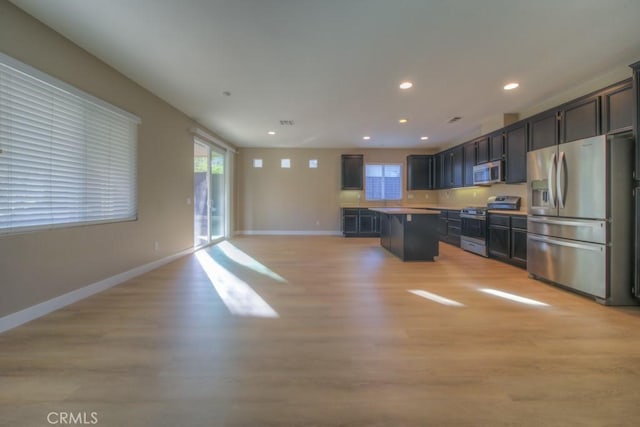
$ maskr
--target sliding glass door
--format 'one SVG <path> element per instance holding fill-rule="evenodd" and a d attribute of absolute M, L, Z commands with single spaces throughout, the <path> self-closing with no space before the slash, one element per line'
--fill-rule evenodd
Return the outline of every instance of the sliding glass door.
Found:
<path fill-rule="evenodd" d="M 225 201 L 225 153 L 219 152 L 212 148 L 210 152 L 210 216 L 209 220 L 210 228 L 210 234 L 212 241 L 224 238 L 225 222 L 225 214 L 226 210 Z"/>
<path fill-rule="evenodd" d="M 195 140 L 194 145 L 194 247 L 200 247 L 221 239 L 225 237 L 226 196 L 225 192 L 226 182 L 225 152 L 217 149 L 208 144 Z"/>

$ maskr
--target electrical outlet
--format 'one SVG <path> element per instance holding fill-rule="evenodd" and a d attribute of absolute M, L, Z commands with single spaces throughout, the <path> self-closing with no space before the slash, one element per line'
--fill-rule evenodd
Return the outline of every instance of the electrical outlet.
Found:
<path fill-rule="evenodd" d="M 414 195 L 412 194 L 408 194 L 407 197 L 409 199 L 413 199 L 414 197 Z"/>
<path fill-rule="evenodd" d="M 158 251 L 159 249 L 159 243 L 158 241 L 154 241 L 153 243 L 153 247 L 154 251 Z"/>
<path fill-rule="evenodd" d="M 429 199 L 429 194 L 425 194 L 425 199 Z"/>
<path fill-rule="evenodd" d="M 318 226 L 320 226 L 320 221 L 318 220 L 317 219 L 315 225 Z"/>

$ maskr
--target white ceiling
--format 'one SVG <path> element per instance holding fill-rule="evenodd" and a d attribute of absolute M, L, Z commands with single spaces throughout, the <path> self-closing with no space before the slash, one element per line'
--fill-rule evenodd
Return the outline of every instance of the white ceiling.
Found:
<path fill-rule="evenodd" d="M 610 71 L 611 67 L 640 60 L 640 0 L 200 0 L 12 0 L 12 2 L 238 147 L 436 147 L 479 131 L 481 124 L 504 113 L 521 112 L 566 89 Z M 501 87 L 514 79 L 522 85 L 514 92 L 504 92 Z M 397 86 L 405 78 L 415 83 L 412 89 L 403 93 Z M 294 120 L 294 126 L 280 126 L 280 120 Z M 446 122 L 455 115 L 463 118 L 453 125 Z M 401 117 L 409 118 L 409 124 L 397 124 Z M 427 143 L 418 140 L 423 134 L 429 136 Z M 364 134 L 373 137 L 369 142 L 361 140 Z M 270 129 L 278 133 L 273 136 L 266 135 Z"/>

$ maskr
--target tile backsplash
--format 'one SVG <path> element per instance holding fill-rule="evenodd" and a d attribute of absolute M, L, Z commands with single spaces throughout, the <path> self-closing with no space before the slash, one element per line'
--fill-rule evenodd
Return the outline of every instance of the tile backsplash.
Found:
<path fill-rule="evenodd" d="M 414 205 L 438 205 L 455 207 L 470 206 L 484 206 L 490 196 L 495 196 L 508 195 L 521 197 L 521 209 L 526 209 L 528 203 L 527 198 L 526 184 L 495 184 L 491 186 L 457 188 L 455 189 L 426 191 L 406 191 L 404 194 L 404 199 L 399 201 L 379 202 L 369 202 L 365 200 L 364 191 L 341 191 L 339 198 L 340 206 L 378 206 L 382 205 L 389 206 Z"/>
<path fill-rule="evenodd" d="M 460 188 L 456 189 L 442 190 L 437 190 L 437 203 L 442 205 L 463 206 L 481 206 L 486 205 L 487 199 L 491 196 L 499 196 L 504 195 L 517 196 L 521 196 L 521 209 L 525 209 L 528 203 L 527 196 L 527 186 L 524 182 L 523 184 L 495 184 L 491 186 Z"/>

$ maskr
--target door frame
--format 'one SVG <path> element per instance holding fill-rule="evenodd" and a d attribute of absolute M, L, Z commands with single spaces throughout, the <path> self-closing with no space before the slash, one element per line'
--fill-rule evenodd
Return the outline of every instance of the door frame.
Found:
<path fill-rule="evenodd" d="M 231 199 L 230 194 L 231 184 L 230 186 L 231 174 L 230 167 L 231 159 L 229 150 L 211 143 L 201 138 L 194 137 L 193 142 L 195 160 L 195 146 L 203 147 L 207 150 L 206 171 L 207 199 L 207 205 L 206 209 L 207 215 L 207 237 L 205 242 L 201 243 L 196 237 L 196 212 L 197 206 L 196 202 L 195 185 L 193 187 L 194 195 L 193 199 L 194 203 L 193 226 L 193 234 L 194 248 L 198 249 L 218 243 L 229 237 L 230 231 L 230 216 L 231 212 L 230 205 Z M 212 239 L 211 214 L 212 193 L 211 178 L 211 161 L 213 152 L 223 157 L 223 183 L 224 195 L 223 193 L 222 234 L 218 237 Z M 195 175 L 195 168 L 193 172 Z"/>

